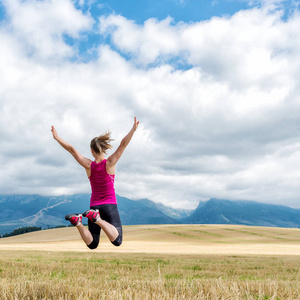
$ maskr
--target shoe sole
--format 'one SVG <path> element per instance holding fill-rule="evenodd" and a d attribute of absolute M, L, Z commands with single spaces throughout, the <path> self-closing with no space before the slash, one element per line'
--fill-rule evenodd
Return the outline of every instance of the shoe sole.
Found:
<path fill-rule="evenodd" d="M 92 209 L 88 210 L 83 213 L 82 214 L 83 217 L 87 217 L 85 216 L 89 213 L 88 212 L 92 211 L 90 210 Z M 93 210 L 95 211 L 99 213 L 99 210 Z"/>
<path fill-rule="evenodd" d="M 84 217 L 88 216 L 87 215 L 91 210 L 92 209 L 88 210 L 81 215 Z M 87 218 L 94 223 L 95 223 L 98 218 L 97 219 L 91 218 L 93 219 Z M 93 211 L 98 213 L 98 214 L 100 218 L 100 214 L 98 208 L 97 210 L 93 210 Z"/>
<path fill-rule="evenodd" d="M 65 220 L 70 220 L 70 218 L 72 218 L 74 216 L 79 217 L 83 215 L 80 213 L 76 214 L 69 214 L 65 216 Z"/>

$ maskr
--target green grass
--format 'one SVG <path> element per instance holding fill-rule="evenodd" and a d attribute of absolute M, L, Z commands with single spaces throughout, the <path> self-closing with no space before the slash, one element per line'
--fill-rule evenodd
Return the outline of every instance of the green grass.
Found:
<path fill-rule="evenodd" d="M 300 279 L 300 257 L 242 256 L 168 255 L 142 254 L 117 254 L 85 252 L 86 253 L 66 252 L 10 251 L 0 251 L 0 299 L 75 299 L 235 299 L 300 299 L 299 285 Z"/>

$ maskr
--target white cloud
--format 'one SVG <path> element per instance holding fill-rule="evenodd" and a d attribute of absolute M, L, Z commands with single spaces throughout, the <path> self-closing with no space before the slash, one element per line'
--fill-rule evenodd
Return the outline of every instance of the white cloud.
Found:
<path fill-rule="evenodd" d="M 85 16 L 81 11 L 75 9 L 71 1 L 67 0 L 26 1 L 14 0 L 2 0 L 9 18 L 8 28 L 15 35 L 19 42 L 23 42 L 27 47 L 23 49 L 30 55 L 37 55 L 42 58 L 57 57 L 64 57 L 74 55 L 74 49 L 64 42 L 64 34 L 75 38 L 79 38 L 80 32 L 91 29 L 93 21 L 89 16 Z"/>
<path fill-rule="evenodd" d="M 83 6 L 85 4 L 85 0 L 79 0 L 77 1 L 80 6 Z"/>
<path fill-rule="evenodd" d="M 241 11 L 231 17 L 213 18 L 204 22 L 174 24 L 171 18 L 161 21 L 150 19 L 141 26 L 121 16 L 113 15 L 99 18 L 99 33 L 111 38 L 113 45 L 103 44 L 97 48 L 97 58 L 86 63 L 70 59 L 77 49 L 65 43 L 64 34 L 71 36 L 80 44 L 81 33 L 94 30 L 92 18 L 75 9 L 71 0 L 23 1 L 3 1 L 9 17 L 0 26 L 0 160 L 3 171 L 0 178 L 0 188 L 2 192 L 57 194 L 62 193 L 89 192 L 90 188 L 84 172 L 51 137 L 50 126 L 55 125 L 60 135 L 74 145 L 84 155 L 90 157 L 89 140 L 108 129 L 112 130 L 115 147 L 128 130 L 135 115 L 140 119 L 141 125 L 118 166 L 116 181 L 117 193 L 132 198 L 148 198 L 178 207 L 195 207 L 198 201 L 212 197 L 255 200 L 298 206 L 300 149 L 299 130 L 299 84 L 297 80 L 300 74 L 299 43 L 299 27 L 300 17 L 297 12 L 287 20 L 282 22 L 280 11 L 271 10 L 265 6 Z"/>
<path fill-rule="evenodd" d="M 152 19 L 145 21 L 144 25 L 137 25 L 132 21 L 118 15 L 109 15 L 108 17 L 102 16 L 99 21 L 100 29 L 100 34 L 110 34 L 115 45 L 123 51 L 133 54 L 136 58 L 138 63 L 144 64 L 148 64 L 156 61 L 161 54 L 176 54 L 179 44 L 178 46 L 177 29 L 170 25 L 172 20 L 169 16 L 166 20 L 159 21 Z"/>
<path fill-rule="evenodd" d="M 289 43 L 296 39 L 286 38 L 287 34 L 294 32 L 294 20 L 286 23 L 281 20 L 281 12 L 270 12 L 268 8 L 255 9 L 238 12 L 232 18 L 213 18 L 207 21 L 190 24 L 181 23 L 172 25 L 172 19 L 168 18 L 160 22 L 154 19 L 147 20 L 144 25 L 139 25 L 121 16 L 111 15 L 100 19 L 100 32 L 110 34 L 114 43 L 121 51 L 131 54 L 138 64 L 145 65 L 169 60 L 170 57 L 175 57 L 180 55 L 180 59 L 193 66 L 200 66 L 203 72 L 211 74 L 219 80 L 232 81 L 236 88 L 254 85 L 267 85 L 270 80 L 274 82 L 273 76 L 279 82 L 286 81 L 285 72 L 290 66 L 284 54 L 285 51 L 289 51 Z"/>

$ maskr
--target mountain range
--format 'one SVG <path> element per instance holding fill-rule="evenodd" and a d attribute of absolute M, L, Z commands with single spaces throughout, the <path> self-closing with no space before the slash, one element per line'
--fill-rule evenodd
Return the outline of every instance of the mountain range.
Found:
<path fill-rule="evenodd" d="M 211 199 L 204 202 L 200 202 L 197 208 L 193 210 L 179 209 L 175 209 L 147 199 L 133 200 L 123 197 L 117 195 L 118 206 L 121 219 L 123 225 L 154 224 L 234 224 L 254 226 L 266 226 L 279 227 L 300 228 L 300 209 L 295 209 L 284 206 L 260 203 L 251 201 L 233 201 L 222 199 Z M 0 195 L 0 210 L 1 214 L 0 223 L 0 234 L 8 233 L 19 227 L 36 226 L 46 228 L 60 226 L 68 226 L 69 224 L 64 218 L 65 214 L 83 212 L 89 208 L 90 194 L 76 194 L 69 196 L 51 196 L 29 195 Z"/>

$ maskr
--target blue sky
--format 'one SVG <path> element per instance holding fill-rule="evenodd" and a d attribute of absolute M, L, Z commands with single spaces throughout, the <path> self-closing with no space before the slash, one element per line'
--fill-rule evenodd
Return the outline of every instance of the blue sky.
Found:
<path fill-rule="evenodd" d="M 85 1 L 84 3 L 78 2 L 77 3 L 76 7 L 86 13 L 90 13 L 96 22 L 100 16 L 114 14 L 123 16 L 130 20 L 132 20 L 137 24 L 142 24 L 150 18 L 154 18 L 158 20 L 165 20 L 168 16 L 172 18 L 174 24 L 179 22 L 183 22 L 187 23 L 192 22 L 197 22 L 207 20 L 213 17 L 222 16 L 230 16 L 241 9 L 245 9 L 249 7 L 248 1 L 239 0 L 237 1 L 227 0 L 221 1 L 189 0 L 143 1 L 130 0 L 128 1 Z M 83 55 L 83 59 L 91 59 L 92 55 L 86 55 L 86 51 L 92 46 L 103 42 L 103 38 L 96 34 L 89 32 L 86 37 L 86 41 L 81 41 L 79 48 Z M 74 46 L 74 40 L 68 38 L 65 40 Z"/>
<path fill-rule="evenodd" d="M 212 198 L 258 201 L 300 207 L 300 136 L 299 132 L 300 92 L 300 16 L 297 1 L 264 0 L 260 1 L 139 1 L 42 0 L 0 0 L 0 166 L 0 192 L 6 194 L 17 193 L 55 195 L 91 192 L 83 169 L 52 139 L 50 126 L 54 124 L 60 136 L 73 145 L 85 156 L 90 158 L 89 139 L 110 129 L 114 139 L 114 149 L 131 127 L 134 115 L 140 120 L 140 126 L 126 152 L 118 164 L 115 189 L 119 195 L 134 199 L 146 198 L 175 207 L 195 208 L 200 201 Z"/>
<path fill-rule="evenodd" d="M 114 46 L 107 37 L 98 34 L 97 28 L 99 17 L 113 15 L 120 15 L 141 25 L 146 21 L 152 18 L 161 21 L 169 17 L 171 18 L 174 25 L 180 22 L 187 23 L 193 23 L 207 21 L 215 17 L 230 17 L 241 10 L 246 10 L 253 7 L 260 7 L 264 1 L 232 0 L 215 0 L 211 1 L 199 0 L 190 0 L 140 1 L 133 0 L 123 1 L 104 1 L 90 0 L 86 1 L 80 0 L 72 1 L 75 8 L 91 16 L 94 21 L 94 30 L 84 31 L 80 39 L 75 39 L 67 34 L 64 35 L 65 42 L 78 49 L 80 55 L 74 58 L 87 61 L 94 58 L 95 53 L 90 49 L 96 45 L 108 43 L 112 48 Z M 298 4 L 298 1 L 271 1 L 269 2 L 279 3 L 278 8 L 283 9 L 282 19 L 286 19 Z M 4 21 L 9 17 L 6 13 L 3 3 L 1 3 L 6 1 L 0 1 L 0 20 Z M 182 68 L 189 68 L 190 66 L 181 65 Z M 118 52 L 120 49 L 114 48 Z M 126 57 L 125 53 L 121 54 Z"/>
<path fill-rule="evenodd" d="M 100 1 L 93 0 L 89 1 L 73 1 L 76 8 L 92 16 L 95 22 L 94 26 L 97 28 L 99 17 L 113 15 L 119 15 L 123 16 L 127 19 L 133 21 L 137 24 L 142 25 L 148 20 L 152 18 L 161 21 L 167 18 L 171 18 L 173 25 L 180 23 L 194 23 L 208 21 L 212 18 L 217 17 L 229 18 L 239 11 L 253 8 L 259 8 L 263 6 L 264 1 L 235 0 L 215 0 L 211 1 L 199 0 L 185 0 L 149 1 L 138 1 L 134 0 L 126 1 Z M 97 30 L 84 33 L 85 38 L 80 40 L 71 38 L 66 34 L 65 41 L 74 47 L 75 45 L 78 49 L 80 54 L 80 59 L 87 61 L 94 58 L 95 53 L 89 50 L 96 45 L 108 43 L 115 51 L 117 51 L 127 58 L 126 54 L 112 44 L 109 39 L 104 36 L 98 34 Z M 291 1 L 287 0 L 281 1 L 270 1 L 278 4 L 275 9 L 281 10 L 282 14 L 281 19 L 286 21 L 290 15 L 294 13 L 294 11 L 299 5 L 298 1 Z M 190 68 L 190 64 L 180 64 L 175 59 L 177 67 L 184 69 Z"/>
<path fill-rule="evenodd" d="M 209 19 L 213 16 L 231 15 L 237 11 L 248 7 L 247 1 L 216 1 L 194 0 L 175 0 L 155 1 L 151 0 L 147 1 L 141 1 L 131 0 L 129 1 L 96 1 L 89 6 L 86 2 L 84 6 L 77 5 L 78 8 L 83 8 L 85 11 L 90 10 L 91 14 L 96 18 L 100 15 L 105 14 L 113 14 L 111 13 L 119 14 L 140 24 L 150 18 L 155 18 L 159 20 L 165 19 L 166 17 L 171 16 L 176 23 L 181 21 L 186 22 L 196 22 L 200 20 L 204 20 Z"/>

